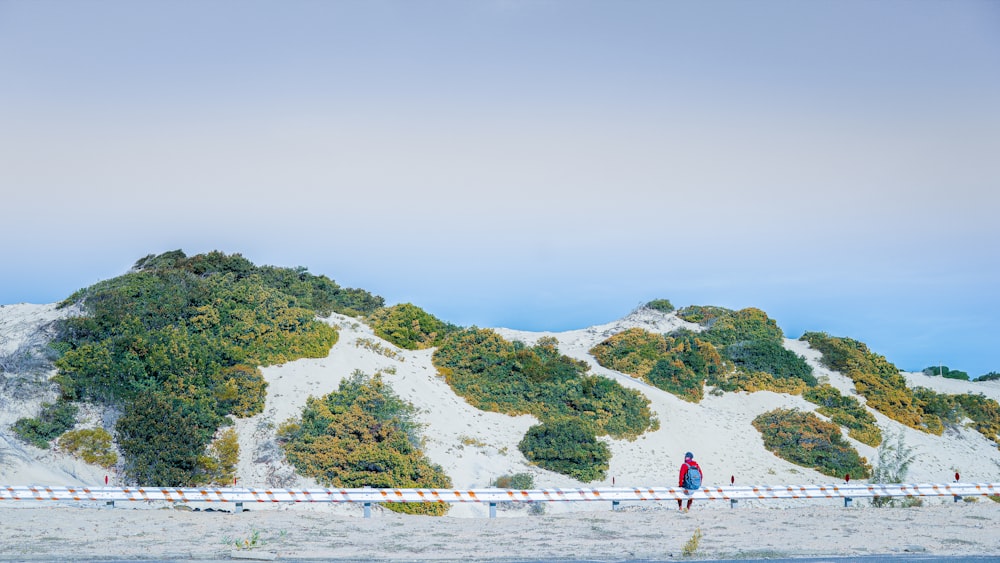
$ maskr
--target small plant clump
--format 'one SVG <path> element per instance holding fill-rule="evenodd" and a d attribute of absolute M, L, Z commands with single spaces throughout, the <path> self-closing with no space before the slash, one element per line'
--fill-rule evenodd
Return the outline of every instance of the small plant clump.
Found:
<path fill-rule="evenodd" d="M 492 486 L 497 488 L 517 490 L 528 490 L 534 488 L 534 476 L 530 473 L 517 473 L 515 474 L 508 474 L 499 476 L 493 481 Z"/>
<path fill-rule="evenodd" d="M 59 438 L 57 443 L 59 448 L 66 452 L 79 457 L 88 463 L 110 469 L 117 463 L 118 457 L 112 446 L 112 436 L 108 431 L 102 428 L 90 428 L 66 432 Z"/>
<path fill-rule="evenodd" d="M 665 313 L 672 313 L 675 309 L 671 302 L 666 299 L 656 299 L 649 302 L 644 305 L 645 308 Z"/>
<path fill-rule="evenodd" d="M 13 432 L 23 441 L 42 449 L 48 449 L 51 441 L 55 439 L 74 426 L 76 422 L 75 418 L 78 411 L 78 407 L 67 401 L 59 400 L 54 403 L 43 403 L 39 415 L 34 418 L 22 418 L 16 421 L 12 427 Z"/>
<path fill-rule="evenodd" d="M 691 557 L 695 555 L 699 547 L 702 536 L 702 532 L 698 526 L 695 530 L 692 536 L 685 544 L 682 549 L 682 555 L 685 557 Z"/>

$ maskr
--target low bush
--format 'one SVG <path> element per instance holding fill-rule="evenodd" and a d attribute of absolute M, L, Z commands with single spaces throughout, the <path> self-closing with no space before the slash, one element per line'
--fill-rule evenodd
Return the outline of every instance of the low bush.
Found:
<path fill-rule="evenodd" d="M 561 418 L 532 426 L 519 444 L 519 449 L 529 461 L 543 468 L 572 477 L 583 482 L 588 482 L 605 478 L 611 455 L 608 446 L 596 438 L 594 429 L 582 420 L 570 418 Z"/>
<path fill-rule="evenodd" d="M 377 309 L 367 318 L 376 335 L 402 348 L 413 350 L 424 349 L 440 345 L 444 337 L 453 332 L 457 331 L 459 327 L 442 321 L 420 308 L 408 303 Z"/>
<path fill-rule="evenodd" d="M 685 321 L 706 326 L 710 326 L 713 321 L 719 317 L 733 312 L 732 310 L 723 307 L 711 306 L 701 306 L 693 305 L 682 308 L 677 311 L 677 316 Z"/>
<path fill-rule="evenodd" d="M 824 384 L 807 390 L 803 393 L 803 398 L 819 406 L 818 412 L 828 417 L 835 423 L 847 428 L 849 436 L 867 445 L 874 447 L 878 446 L 882 440 L 881 432 L 873 415 L 864 408 L 855 398 L 842 395 L 838 389 L 828 384 Z"/>
<path fill-rule="evenodd" d="M 518 473 L 503 475 L 496 478 L 491 485 L 497 488 L 519 490 L 529 490 L 534 488 L 534 476 L 530 473 Z"/>
<path fill-rule="evenodd" d="M 34 418 L 21 418 L 12 425 L 12 429 L 15 435 L 25 442 L 42 449 L 48 449 L 51 441 L 55 439 L 75 425 L 78 408 L 71 403 L 63 400 L 59 400 L 54 403 L 43 403 L 39 415 Z"/>
<path fill-rule="evenodd" d="M 112 445 L 112 437 L 110 433 L 102 428 L 89 428 L 66 432 L 58 440 L 57 444 L 60 449 L 70 454 L 82 458 L 86 463 L 95 464 L 108 469 L 114 467 L 118 460 L 118 456 L 114 451 Z"/>
<path fill-rule="evenodd" d="M 815 469 L 823 474 L 834 477 L 849 475 L 854 478 L 867 479 L 871 474 L 871 469 L 866 459 L 860 456 L 842 437 L 838 426 L 822 420 L 811 412 L 802 412 L 795 409 L 776 409 L 757 416 L 752 423 L 763 437 L 765 447 L 779 457 L 797 465 Z"/>
<path fill-rule="evenodd" d="M 946 366 L 940 365 L 942 366 L 930 366 L 923 369 L 921 373 L 931 376 L 941 376 L 945 378 L 968 381 L 971 380 L 967 372 L 951 369 Z"/>
<path fill-rule="evenodd" d="M 451 481 L 440 466 L 430 463 L 421 449 L 420 427 L 415 418 L 416 410 L 412 405 L 398 397 L 378 374 L 371 377 L 357 370 L 352 376 L 343 380 L 337 390 L 320 398 L 310 397 L 300 417 L 285 422 L 278 428 L 278 438 L 288 460 L 300 474 L 314 478 L 327 487 L 359 488 L 366 486 L 381 488 L 451 488 Z M 446 514 L 449 505 L 445 503 L 386 503 L 385 508 L 398 512 L 435 515 Z"/>
<path fill-rule="evenodd" d="M 813 371 L 804 358 L 785 348 L 779 343 L 772 340 L 755 340 L 738 342 L 727 346 L 723 349 L 723 356 L 730 360 L 738 367 L 746 371 L 761 371 L 771 374 L 776 379 L 799 379 L 808 387 L 817 386 L 817 380 L 813 375 Z"/>
<path fill-rule="evenodd" d="M 659 311 L 665 313 L 669 313 L 674 311 L 675 309 L 671 302 L 666 299 L 655 299 L 645 304 L 644 307 L 653 310 Z"/>

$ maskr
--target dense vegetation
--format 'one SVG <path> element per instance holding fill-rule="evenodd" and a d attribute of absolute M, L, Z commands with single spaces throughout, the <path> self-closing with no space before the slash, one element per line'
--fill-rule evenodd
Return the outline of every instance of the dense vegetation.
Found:
<path fill-rule="evenodd" d="M 943 434 L 945 424 L 959 424 L 966 417 L 972 419 L 972 426 L 986 437 L 1000 443 L 1000 403 L 982 395 L 965 394 L 955 395 L 941 394 L 929 389 L 921 388 L 910 389 L 897 368 L 883 357 L 869 351 L 865 344 L 848 338 L 831 337 L 823 333 L 806 333 L 801 337 L 823 353 L 823 362 L 832 369 L 840 371 L 852 379 L 858 392 L 866 398 L 868 405 L 895 420 L 913 428 L 937 435 Z"/>
<path fill-rule="evenodd" d="M 241 256 L 213 252 L 188 258 L 181 250 L 140 259 L 129 273 L 79 291 L 61 305 L 81 305 L 85 315 L 60 321 L 55 346 L 61 353 L 56 379 L 66 400 L 91 400 L 121 409 L 114 435 L 123 456 L 124 478 L 144 485 L 161 486 L 195 485 L 225 479 L 224 461 L 212 456 L 218 449 L 208 447 L 230 415 L 243 417 L 261 412 L 267 388 L 258 367 L 306 357 L 325 357 L 337 337 L 336 330 L 314 318 L 334 312 L 357 315 L 370 313 L 383 304 L 382 299 L 361 290 L 344 289 L 324 276 L 314 276 L 302 268 L 257 267 Z"/>
<path fill-rule="evenodd" d="M 655 299 L 645 304 L 644 307 L 653 310 L 659 311 L 664 313 L 668 313 L 672 312 L 676 309 L 669 300 L 665 299 Z"/>
<path fill-rule="evenodd" d="M 583 421 L 585 433 L 631 439 L 648 430 L 658 428 L 658 422 L 651 415 L 648 400 L 636 391 L 627 389 L 609 379 L 588 374 L 588 364 L 560 354 L 554 338 L 542 338 L 532 347 L 520 342 L 508 342 L 493 331 L 474 327 L 451 333 L 433 355 L 434 364 L 453 390 L 475 407 L 485 410 L 509 414 L 532 414 L 541 420 L 542 426 L 561 425 L 564 419 L 573 418 Z M 560 454 L 583 464 L 594 459 L 586 442 L 566 445 L 579 451 Z M 598 465 L 589 465 L 574 470 L 577 475 L 592 475 L 588 471 Z"/>
<path fill-rule="evenodd" d="M 920 371 L 924 374 L 930 376 L 941 376 L 945 378 L 960 380 L 969 381 L 970 377 L 968 373 L 960 370 L 954 370 L 942 365 L 940 366 L 929 366 Z"/>
<path fill-rule="evenodd" d="M 59 400 L 54 403 L 43 403 L 39 415 L 34 418 L 23 418 L 16 421 L 11 430 L 22 440 L 42 449 L 48 449 L 51 441 L 57 438 L 75 425 L 78 408 L 71 403 L 64 400 Z"/>
<path fill-rule="evenodd" d="M 117 463 L 118 457 L 112 448 L 113 438 L 109 432 L 102 428 L 85 428 L 64 433 L 58 440 L 58 447 L 62 450 L 83 459 L 87 463 L 96 464 L 109 469 Z"/>
<path fill-rule="evenodd" d="M 871 352 L 865 344 L 849 338 L 831 337 L 823 333 L 807 332 L 801 338 L 823 354 L 822 362 L 832 369 L 839 371 L 853 380 L 858 391 L 866 400 L 868 406 L 903 424 L 916 429 L 939 434 L 934 430 L 940 426 L 940 421 L 924 413 L 897 367 L 889 362 L 884 357 Z"/>
<path fill-rule="evenodd" d="M 678 316 L 706 327 L 704 331 L 696 333 L 683 329 L 667 335 L 654 334 L 637 327 L 612 336 L 589 350 L 600 365 L 637 377 L 688 401 L 699 402 L 703 397 L 705 384 L 711 385 L 722 391 L 751 391 L 766 390 L 796 394 L 817 383 L 811 368 L 804 359 L 783 347 L 783 333 L 776 323 L 760 310 L 751 308 L 738 311 L 717 307 L 688 307 L 678 311 Z"/>
<path fill-rule="evenodd" d="M 866 459 L 860 456 L 842 437 L 839 427 L 832 423 L 824 421 L 811 412 L 802 412 L 795 409 L 776 409 L 760 415 L 754 419 L 753 424 L 762 435 L 765 447 L 779 457 L 798 465 L 813 468 L 826 475 L 836 477 L 849 475 L 853 478 L 868 478 L 871 474 L 871 469 Z"/>
<path fill-rule="evenodd" d="M 440 467 L 429 462 L 420 449 L 419 425 L 415 421 L 415 408 L 397 396 L 378 374 L 371 376 L 356 372 L 341 382 L 338 390 L 320 398 L 310 397 L 300 418 L 284 423 L 277 432 L 287 458 L 301 474 L 313 477 L 328 487 L 358 488 L 368 486 L 379 488 L 449 488 L 452 484 Z M 386 503 L 385 508 L 401 512 L 440 515 L 447 511 L 448 505 L 443 503 Z"/>
<path fill-rule="evenodd" d="M 402 348 L 413 350 L 424 349 L 440 345 L 448 334 L 458 331 L 459 327 L 442 321 L 433 316 L 414 305 L 407 303 L 378 309 L 367 318 L 376 335 Z"/>
<path fill-rule="evenodd" d="M 752 342 L 763 341 L 782 344 L 785 335 L 774 320 L 769 318 L 762 310 L 755 308 L 747 308 L 736 311 L 721 309 L 714 310 L 714 316 L 708 321 L 699 323 L 707 328 L 702 334 L 705 339 L 721 347 L 743 342 Z"/>
<path fill-rule="evenodd" d="M 543 468 L 569 476 L 581 481 L 586 482 L 602 479 L 606 476 L 611 456 L 608 446 L 597 439 L 594 429 L 589 427 L 588 423 L 578 418 L 561 418 L 532 426 L 519 444 L 519 449 L 528 460 Z"/>
<path fill-rule="evenodd" d="M 862 443 L 875 447 L 882 442 L 882 434 L 873 415 L 853 397 L 843 396 L 838 389 L 828 384 L 810 388 L 803 393 L 803 398 L 818 405 L 818 412 L 830 418 L 832 422 L 848 428 L 848 435 Z"/>
<path fill-rule="evenodd" d="M 638 328 L 632 328 L 612 336 L 592 348 L 590 352 L 601 366 L 631 375 L 691 402 L 699 402 L 703 397 L 703 390 L 706 379 L 724 369 L 722 359 L 712 344 L 700 338 L 697 334 L 686 331 L 675 336 L 657 334 Z"/>

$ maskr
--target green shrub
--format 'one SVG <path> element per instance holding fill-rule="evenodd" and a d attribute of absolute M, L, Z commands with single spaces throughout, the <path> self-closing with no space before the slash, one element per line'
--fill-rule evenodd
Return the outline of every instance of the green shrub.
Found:
<path fill-rule="evenodd" d="M 965 417 L 971 418 L 973 428 L 981 434 L 996 443 L 1000 443 L 1000 403 L 981 394 L 974 394 L 968 393 L 949 396 L 960 406 Z"/>
<path fill-rule="evenodd" d="M 581 420 L 569 418 L 563 418 L 545 422 L 531 427 L 519 444 L 519 449 L 529 461 L 543 468 L 572 477 L 583 482 L 588 482 L 605 478 L 611 455 L 608 446 L 596 438 L 594 427 Z"/>
<path fill-rule="evenodd" d="M 413 350 L 424 349 L 440 345 L 444 337 L 448 334 L 457 331 L 458 327 L 444 322 L 409 303 L 405 303 L 386 308 L 380 308 L 370 315 L 368 319 L 376 335 L 402 348 Z"/>
<path fill-rule="evenodd" d="M 21 418 L 13 424 L 12 430 L 20 439 L 41 449 L 48 449 L 50 441 L 58 437 L 75 425 L 78 408 L 74 405 L 61 399 L 54 403 L 42 403 L 40 414 L 35 418 Z"/>
<path fill-rule="evenodd" d="M 748 392 L 768 391 L 796 395 L 802 394 L 806 389 L 806 384 L 803 380 L 795 378 L 778 378 L 769 373 L 761 371 L 748 371 L 741 369 L 733 369 L 727 372 L 722 372 L 707 379 L 706 384 L 716 387 L 713 394 L 720 395 L 724 392 L 743 391 Z"/>
<path fill-rule="evenodd" d="M 732 310 L 726 308 L 714 306 L 700 306 L 692 305 L 681 309 L 677 311 L 677 316 L 685 321 L 702 325 L 707 326 L 717 318 L 733 312 Z"/>
<path fill-rule="evenodd" d="M 755 340 L 753 341 L 743 341 L 728 345 L 723 350 L 723 356 L 730 360 L 738 367 L 746 371 L 759 371 L 769 373 L 777 379 L 798 379 L 804 382 L 807 387 L 813 387 L 817 385 L 817 379 L 812 375 L 813 371 L 804 358 L 785 348 L 781 344 L 771 340 Z"/>
<path fill-rule="evenodd" d="M 838 389 L 828 384 L 824 384 L 807 390 L 803 393 L 803 398 L 819 406 L 818 412 L 830 418 L 834 423 L 848 428 L 848 435 L 853 438 L 872 447 L 878 446 L 882 440 L 881 432 L 873 415 L 864 408 L 855 398 L 842 395 Z"/>
<path fill-rule="evenodd" d="M 278 437 L 288 460 L 302 474 L 314 478 L 327 487 L 358 488 L 368 486 L 379 488 L 451 488 L 451 481 L 441 468 L 427 460 L 420 447 L 420 427 L 415 418 L 416 409 L 396 395 L 379 375 L 372 376 L 356 371 L 351 377 L 343 380 L 337 391 L 320 398 L 310 397 L 301 417 L 283 423 L 278 430 Z M 449 506 L 445 503 L 386 503 L 385 508 L 399 512 L 438 515 L 445 514 Z"/>
<path fill-rule="evenodd" d="M 653 310 L 659 311 L 665 313 L 669 313 L 674 311 L 675 309 L 671 302 L 666 299 L 655 299 L 645 304 L 644 307 Z"/>
<path fill-rule="evenodd" d="M 729 311 L 722 313 L 706 324 L 707 330 L 701 334 L 702 338 L 720 347 L 746 341 L 767 341 L 781 345 L 784 338 L 783 331 L 779 328 L 774 320 L 769 318 L 764 311 L 756 308 L 747 308 L 737 311 Z"/>
<path fill-rule="evenodd" d="M 79 457 L 88 463 L 110 469 L 117 463 L 118 457 L 112 448 L 112 435 L 102 428 L 90 428 L 71 431 L 67 432 L 60 437 L 57 443 L 59 448 L 72 455 Z"/>
<path fill-rule="evenodd" d="M 705 379 L 724 369 L 721 357 L 713 345 L 700 339 L 695 333 L 681 331 L 672 336 L 656 334 L 637 328 L 632 328 L 612 336 L 592 348 L 590 352 L 601 366 L 618 371 L 646 381 L 687 401 L 698 402 L 703 398 Z"/>
<path fill-rule="evenodd" d="M 239 448 L 238 435 L 234 429 L 228 427 L 207 447 L 207 454 L 199 457 L 199 468 L 204 475 L 202 482 L 219 486 L 226 486 L 232 484 L 236 475 L 236 470 L 239 459 Z"/>
<path fill-rule="evenodd" d="M 124 405 L 124 412 L 115 424 L 115 437 L 124 458 L 123 470 L 126 480 L 147 486 L 170 487 L 194 486 L 208 482 L 212 476 L 206 474 L 202 461 L 205 449 L 210 443 L 215 430 L 225 423 L 226 419 L 204 405 L 206 400 L 178 396 L 169 391 L 153 391 L 138 395 Z"/>
<path fill-rule="evenodd" d="M 872 471 L 866 460 L 844 441 L 837 425 L 822 420 L 814 414 L 802 412 L 795 409 L 776 409 L 757 416 L 752 423 L 762 435 L 765 447 L 786 461 L 814 469 L 828 476 L 839 477 L 846 475 L 856 478 L 868 478 Z"/>
<path fill-rule="evenodd" d="M 1000 373 L 996 372 L 990 372 L 980 376 L 974 380 L 978 382 L 985 381 L 991 381 L 1000 380 Z"/>
<path fill-rule="evenodd" d="M 503 475 L 496 478 L 491 485 L 497 488 L 519 490 L 529 490 L 534 488 L 534 476 L 530 473 L 518 473 Z"/>
<path fill-rule="evenodd" d="M 971 380 L 967 372 L 951 369 L 946 366 L 930 366 L 922 370 L 923 374 L 931 376 L 942 376 L 945 378 L 968 381 Z"/>

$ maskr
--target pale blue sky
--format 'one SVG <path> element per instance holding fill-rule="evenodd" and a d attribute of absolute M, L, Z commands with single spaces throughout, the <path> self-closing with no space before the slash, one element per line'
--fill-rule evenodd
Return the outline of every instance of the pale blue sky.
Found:
<path fill-rule="evenodd" d="M 257 263 L 299 267 L 381 295 L 390 303 L 411 302 L 454 324 L 560 331 L 608 322 L 655 297 L 690 304 L 763 308 L 793 338 L 810 329 L 861 340 L 905 370 L 940 363 L 977 375 L 1000 370 L 1000 253 L 995 222 L 1000 195 L 1000 3 L 983 1 L 463 1 L 192 1 L 0 0 L 0 261 L 0 303 L 58 301 L 81 287 L 122 274 L 138 257 L 167 250 L 239 252 Z"/>

